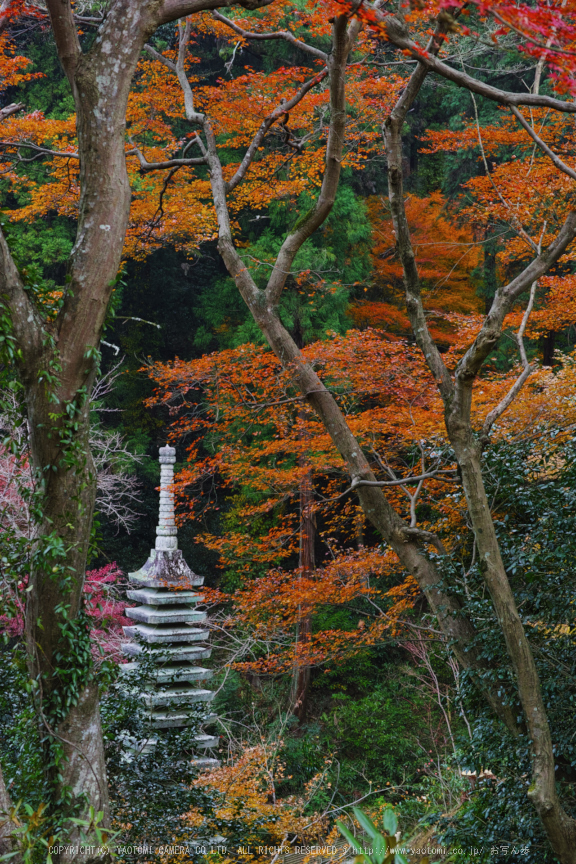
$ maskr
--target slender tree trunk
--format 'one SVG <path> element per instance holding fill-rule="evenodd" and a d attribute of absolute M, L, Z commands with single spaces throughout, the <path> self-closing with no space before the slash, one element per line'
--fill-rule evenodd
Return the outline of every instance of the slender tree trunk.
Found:
<path fill-rule="evenodd" d="M 385 136 L 388 162 L 389 196 L 394 227 L 404 272 L 408 312 L 416 340 L 436 381 L 444 403 L 446 429 L 460 469 L 468 511 L 477 546 L 481 571 L 490 593 L 516 679 L 517 689 L 528 733 L 532 762 L 532 782 L 528 795 L 538 813 L 553 850 L 563 864 L 576 864 L 576 821 L 565 812 L 558 798 L 555 782 L 555 756 L 538 674 L 503 563 L 482 476 L 481 463 L 481 445 L 472 428 L 471 413 L 473 385 L 483 363 L 500 337 L 504 318 L 516 295 L 520 295 L 532 283 L 531 272 L 550 267 L 548 261 L 557 251 L 539 257 L 511 284 L 498 289 L 481 333 L 457 366 L 453 380 L 429 333 L 421 297 L 419 276 L 405 212 L 402 171 L 402 128 L 406 113 L 425 73 L 422 66 L 417 69 L 386 124 Z M 569 238 L 573 237 L 573 216 L 564 224 Z M 566 245 L 558 244 L 560 254 Z"/>
<path fill-rule="evenodd" d="M 300 482 L 300 528 L 299 579 L 312 577 L 315 569 L 315 538 L 316 534 L 315 519 L 313 511 L 313 492 L 312 473 L 308 469 Z M 306 712 L 311 670 L 309 665 L 300 663 L 297 654 L 293 672 L 292 700 L 295 715 L 302 721 Z M 299 645 L 305 645 L 310 641 L 311 631 L 311 615 L 306 612 L 298 618 L 296 637 L 296 652 Z M 306 464 L 308 460 L 302 455 L 300 464 Z"/>
<path fill-rule="evenodd" d="M 542 365 L 545 367 L 553 367 L 554 363 L 554 356 L 556 337 L 556 331 L 548 331 L 543 339 L 542 350 Z"/>
<path fill-rule="evenodd" d="M 490 594 L 512 664 L 528 732 L 532 766 L 532 782 L 527 795 L 537 811 L 553 849 L 563 864 L 576 864 L 576 822 L 563 809 L 557 796 L 555 768 L 556 758 L 538 673 L 504 566 L 482 476 L 480 446 L 469 432 L 449 430 L 462 476 L 468 511 L 477 545 L 480 568 Z"/>

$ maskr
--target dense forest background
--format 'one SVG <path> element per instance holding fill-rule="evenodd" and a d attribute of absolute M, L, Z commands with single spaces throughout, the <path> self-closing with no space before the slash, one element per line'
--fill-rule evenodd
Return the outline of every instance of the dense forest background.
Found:
<path fill-rule="evenodd" d="M 301 404 L 228 273 L 213 235 L 199 242 L 177 211 L 179 191 L 167 189 L 168 213 L 143 216 L 130 236 L 106 321 L 97 398 L 91 405 L 91 425 L 104 446 L 103 473 L 120 478 L 116 503 L 97 508 L 88 568 L 101 593 L 92 609 L 104 654 L 98 660 L 114 817 L 124 843 L 224 837 L 233 852 L 211 854 L 210 861 L 267 859 L 240 847 L 291 843 L 297 837 L 336 838 L 335 820 L 355 801 L 375 815 L 393 804 L 403 833 L 420 843 L 466 849 L 457 861 L 556 862 L 537 814 L 526 797 L 530 767 L 528 736 L 507 731 L 476 691 L 472 675 L 461 669 L 424 596 L 359 508 L 345 473 L 311 409 Z M 323 373 L 386 479 L 408 474 L 417 480 L 390 488 L 395 505 L 416 525 L 451 548 L 449 559 L 434 542 L 427 550 L 478 626 L 478 648 L 498 681 L 513 679 L 485 589 L 454 457 L 441 427 L 442 412 L 412 335 L 388 196 L 388 170 L 377 122 L 362 156 L 344 165 L 332 213 L 299 252 L 278 312 L 293 340 Z M 574 359 L 576 314 L 570 294 L 554 295 L 555 280 L 573 278 L 571 255 L 537 286 L 523 348 L 535 372 L 483 451 L 485 482 L 505 565 L 532 641 L 558 753 L 560 793 L 567 812 L 575 815 L 574 674 Z M 534 150 L 508 127 L 501 106 L 437 76 L 426 79 L 404 123 L 402 163 L 406 206 L 420 270 L 428 322 L 443 358 L 457 358 L 470 332 L 489 311 L 498 285 L 518 272 L 528 253 L 518 249 L 519 230 L 497 197 L 523 198 L 544 220 L 555 194 L 526 169 Z M 154 753 L 127 759 L 118 742 L 122 728 L 141 735 L 146 720 L 120 685 L 116 668 L 127 574 L 143 565 L 153 544 L 158 510 L 158 446 L 176 445 L 180 548 L 191 568 L 204 578 L 211 623 L 221 768 L 203 782 L 181 759 L 192 745 L 189 731 L 167 733 Z M 25 149 L 0 178 L 3 229 L 12 254 L 37 296 L 50 303 L 66 281 L 67 261 L 75 241 L 76 219 L 64 199 L 51 161 Z M 0 709 L 3 718 L 2 765 L 12 800 L 26 802 L 38 825 L 29 827 L 31 855 L 43 860 L 37 827 L 42 824 L 41 733 L 31 733 L 33 714 L 15 611 L 5 621 Z M 246 266 L 262 285 L 297 211 L 310 207 L 318 184 L 312 177 L 263 202 L 246 194 L 234 210 L 235 230 Z M 288 42 L 234 42 L 205 27 L 194 36 L 194 78 L 209 89 L 303 65 L 300 51 Z M 17 32 L 18 52 L 30 60 L 25 79 L 5 89 L 2 104 L 22 103 L 46 122 L 66 122 L 75 109 L 55 46 L 40 23 Z M 506 48 L 460 36 L 459 61 L 479 79 L 510 92 L 539 89 L 553 94 L 553 80 L 507 36 Z M 518 374 L 517 333 L 525 308 L 515 307 L 483 371 L 485 396 L 477 401 L 478 417 Z M 4 364 L 4 438 L 14 441 L 20 400 Z M 295 164 L 306 145 L 287 116 L 274 141 Z M 178 52 L 178 27 L 166 23 L 149 42 L 157 52 Z M 388 75 L 408 76 L 414 67 L 406 57 L 383 48 Z M 221 137 L 224 166 L 239 161 L 233 133 Z M 150 72 L 140 69 L 133 88 L 145 104 Z M 170 115 L 162 118 L 177 140 L 186 135 L 183 123 Z M 6 530 L 3 569 L 18 556 Z M 572 131 L 553 131 L 570 154 Z M 192 852 L 164 860 L 208 860 Z M 158 185 L 150 193 L 151 213 L 159 206 Z M 67 133 L 55 125 L 52 139 L 61 145 Z M 154 234 L 164 217 L 174 228 Z"/>

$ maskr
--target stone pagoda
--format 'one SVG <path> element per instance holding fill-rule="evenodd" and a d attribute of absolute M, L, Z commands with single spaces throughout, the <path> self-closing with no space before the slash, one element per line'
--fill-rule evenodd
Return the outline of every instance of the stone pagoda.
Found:
<path fill-rule="evenodd" d="M 123 665 L 126 671 L 135 670 L 145 654 L 153 663 L 152 681 L 142 695 L 150 712 L 151 726 L 156 729 L 189 726 L 196 722 L 197 713 L 193 706 L 210 701 L 215 694 L 202 685 L 213 673 L 198 662 L 209 657 L 211 652 L 206 643 L 210 634 L 200 626 L 206 619 L 206 613 L 195 608 L 204 598 L 194 590 L 202 585 L 203 579 L 189 568 L 178 548 L 173 491 L 175 448 L 167 446 L 159 449 L 161 471 L 159 521 L 155 545 L 143 567 L 128 576 L 132 587 L 127 593 L 129 599 L 142 604 L 125 610 L 125 615 L 134 620 L 134 625 L 122 628 L 131 641 L 123 646 L 123 653 L 136 659 Z M 200 749 L 217 746 L 218 737 L 200 733 L 195 739 Z M 206 721 L 215 718 L 210 714 Z"/>

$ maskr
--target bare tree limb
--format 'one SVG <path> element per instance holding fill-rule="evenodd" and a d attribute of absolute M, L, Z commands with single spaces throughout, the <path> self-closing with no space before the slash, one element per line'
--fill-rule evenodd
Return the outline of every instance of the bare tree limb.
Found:
<path fill-rule="evenodd" d="M 24 103 L 13 103 L 1 109 L 0 110 L 0 120 L 5 119 L 10 116 L 18 112 L 24 108 Z M 1 34 L 1 28 L 0 31 Z"/>
<path fill-rule="evenodd" d="M 348 54 L 360 30 L 360 22 L 352 20 L 346 28 L 346 20 L 343 16 L 335 19 L 335 32 L 333 50 L 329 56 L 328 67 L 330 78 L 330 125 L 325 160 L 325 169 L 319 196 L 312 209 L 298 219 L 282 244 L 266 289 L 266 303 L 273 308 L 277 305 L 296 254 L 303 244 L 326 219 L 332 208 L 335 198 L 340 175 L 346 121 L 345 98 L 345 73 Z"/>
<path fill-rule="evenodd" d="M 546 107 L 565 113 L 576 113 L 576 103 L 563 101 L 550 96 L 530 93 L 515 93 L 494 87 L 450 66 L 432 54 L 410 38 L 407 25 L 395 15 L 382 13 L 375 9 L 376 14 L 389 41 L 398 48 L 409 52 L 429 69 L 458 85 L 498 103 L 507 106 L 529 105 L 535 107 Z"/>
<path fill-rule="evenodd" d="M 387 481 L 371 481 L 359 479 L 353 480 L 350 487 L 347 491 L 351 491 L 361 486 L 383 487 L 402 486 L 413 484 L 418 484 L 424 480 L 432 478 L 438 478 L 439 474 L 447 473 L 454 474 L 454 469 L 437 469 L 419 475 L 406 478 L 399 478 Z"/>
<path fill-rule="evenodd" d="M 226 8 L 231 5 L 229 0 L 165 0 L 159 7 L 156 21 L 157 26 L 177 20 L 202 11 Z M 272 4 L 275 0 L 241 0 L 238 5 L 246 9 L 251 10 L 262 9 Z"/>
<path fill-rule="evenodd" d="M 72 87 L 74 87 L 74 76 L 82 54 L 71 5 L 70 0 L 45 0 L 49 15 L 59 57 L 63 67 Z"/>
<path fill-rule="evenodd" d="M 5 141 L 0 141 L 0 148 L 5 149 L 14 148 L 18 150 L 23 149 L 30 149 L 38 154 L 38 156 L 45 155 L 50 155 L 55 157 L 79 160 L 80 157 L 78 153 L 73 151 L 57 151 L 26 141 L 21 141 L 17 142 L 3 140 Z M 33 160 L 22 159 L 19 161 L 31 161 Z"/>
<path fill-rule="evenodd" d="M 403 265 L 404 281 L 406 292 L 407 311 L 415 338 L 444 397 L 451 398 L 454 387 L 450 374 L 434 341 L 430 335 L 421 298 L 420 279 L 413 248 L 405 208 L 403 186 L 402 128 L 408 111 L 420 90 L 428 72 L 427 67 L 421 62 L 412 73 L 404 90 L 384 124 L 383 131 L 386 148 L 388 167 L 389 200 L 399 256 Z M 443 26 L 438 24 L 427 46 L 427 53 L 431 56 L 440 50 Z"/>
<path fill-rule="evenodd" d="M 212 17 L 229 27 L 236 33 L 246 39 L 257 41 L 282 39 L 315 57 L 319 58 L 327 63 L 328 56 L 325 52 L 300 40 L 292 33 L 288 31 L 280 31 L 260 33 L 255 33 L 244 29 L 234 22 L 217 11 L 213 11 Z"/>
<path fill-rule="evenodd" d="M 299 103 L 311 89 L 325 79 L 328 73 L 328 69 L 324 69 L 303 85 L 300 89 L 292 98 L 276 108 L 264 120 L 254 138 L 247 149 L 240 165 L 231 179 L 226 184 L 226 192 L 232 191 L 244 178 L 247 170 L 251 163 L 266 134 L 275 122 Z"/>
<path fill-rule="evenodd" d="M 178 56 L 176 66 L 176 73 L 184 95 L 185 111 L 186 119 L 190 122 L 202 123 L 204 119 L 204 115 L 195 111 L 193 92 L 187 77 L 185 67 L 185 60 L 187 48 L 191 30 L 191 20 L 187 19 L 185 23 L 181 20 L 179 23 L 179 43 Z"/>
<path fill-rule="evenodd" d="M 206 164 L 206 156 L 187 158 L 178 158 L 162 161 L 164 162 L 149 162 L 131 138 L 129 139 L 133 146 L 133 150 L 127 151 L 126 155 L 136 155 L 140 164 L 141 171 L 145 173 L 158 170 L 165 170 L 190 166 Z M 198 143 L 198 138 L 192 140 L 186 145 L 185 150 L 194 143 Z"/>
<path fill-rule="evenodd" d="M 498 289 L 490 311 L 477 337 L 458 363 L 455 373 L 457 395 L 457 401 L 469 398 L 462 395 L 462 387 L 466 388 L 471 380 L 475 378 L 486 359 L 495 346 L 500 337 L 504 319 L 516 299 L 549 270 L 552 265 L 563 255 L 566 249 L 576 236 L 576 211 L 570 211 L 561 229 L 549 247 L 540 254 L 514 279 L 507 285 Z"/>
<path fill-rule="evenodd" d="M 480 434 L 480 439 L 484 445 L 487 442 L 491 428 L 498 418 L 510 407 L 526 381 L 530 375 L 537 367 L 528 363 L 523 337 L 533 306 L 538 282 L 532 283 L 528 304 L 523 316 L 521 324 L 516 337 L 518 344 L 523 368 L 520 375 L 500 402 L 487 415 Z"/>
<path fill-rule="evenodd" d="M 553 163 L 559 170 L 568 175 L 571 179 L 576 180 L 576 171 L 571 168 L 558 157 L 538 135 L 532 127 L 525 119 L 517 108 L 513 105 L 509 108 L 518 121 L 527 132 L 540 149 L 550 158 Z"/>
<path fill-rule="evenodd" d="M 146 43 L 143 50 L 151 57 L 166 66 L 172 72 L 176 73 L 176 65 L 171 60 L 167 58 L 151 46 L 150 44 Z"/>

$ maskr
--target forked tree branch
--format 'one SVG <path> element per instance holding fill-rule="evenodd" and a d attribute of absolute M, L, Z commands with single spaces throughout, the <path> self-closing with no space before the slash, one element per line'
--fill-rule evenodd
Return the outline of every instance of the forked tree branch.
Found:
<path fill-rule="evenodd" d="M 239 166 L 230 180 L 224 184 L 225 193 L 232 191 L 243 179 L 266 135 L 274 123 L 299 104 L 309 91 L 323 81 L 328 73 L 328 69 L 323 69 L 306 82 L 302 86 L 290 99 L 281 103 L 264 120 L 247 149 Z M 207 119 L 204 114 L 197 113 L 194 109 L 193 93 L 184 68 L 185 51 L 190 35 L 190 27 L 188 23 L 185 28 L 180 26 L 178 64 L 173 63 L 147 44 L 145 49 L 149 55 L 164 65 L 177 75 L 184 95 L 186 119 L 193 122 L 203 122 Z M 148 163 L 136 146 L 134 152 L 138 156 L 143 170 L 147 171 L 168 169 L 185 165 L 206 164 L 206 157 L 192 160 L 174 159 L 159 163 Z M 209 122 L 204 131 L 209 139 L 213 137 L 212 126 Z M 204 149 L 201 140 L 198 136 L 195 141 Z M 217 159 L 217 153 L 212 154 Z"/>
<path fill-rule="evenodd" d="M 488 441 L 491 428 L 498 418 L 510 407 L 530 375 L 537 367 L 528 363 L 524 342 L 524 334 L 533 306 L 538 282 L 534 282 L 531 288 L 529 300 L 519 329 L 516 335 L 523 368 L 521 373 L 500 402 L 487 415 L 480 434 L 480 440 L 484 446 Z"/>
<path fill-rule="evenodd" d="M 207 120 L 204 127 L 208 146 L 212 189 L 219 229 L 219 249 L 226 265 L 250 311 L 282 365 L 291 373 L 293 382 L 317 413 L 342 457 L 366 515 L 389 544 L 405 568 L 414 575 L 438 619 L 446 638 L 450 639 L 459 662 L 470 672 L 494 710 L 513 734 L 517 734 L 517 721 L 512 707 L 506 704 L 500 685 L 485 675 L 486 665 L 473 645 L 476 634 L 471 622 L 462 615 L 459 601 L 446 592 L 436 568 L 420 548 L 420 542 L 433 542 L 441 552 L 436 539 L 410 527 L 395 511 L 381 489 L 366 484 L 377 482 L 359 443 L 352 433 L 335 399 L 303 356 L 279 318 L 276 307 L 294 256 L 305 240 L 330 212 L 338 179 L 345 129 L 346 104 L 344 87 L 347 56 L 358 28 L 351 25 L 346 34 L 342 17 L 333 21 L 334 46 L 329 67 L 331 96 L 330 133 L 327 149 L 325 179 L 319 199 L 311 213 L 304 216 L 304 230 L 293 230 L 284 243 L 276 262 L 267 292 L 260 291 L 234 245 L 231 231 L 224 180 L 212 130 Z"/>
<path fill-rule="evenodd" d="M 313 207 L 298 219 L 282 244 L 266 289 L 266 304 L 274 308 L 278 303 L 296 255 L 303 244 L 327 218 L 334 203 L 340 176 L 346 125 L 345 79 L 348 56 L 360 30 L 360 22 L 353 20 L 346 27 L 346 19 L 342 16 L 334 20 L 334 35 L 333 50 L 329 56 L 328 67 L 330 78 L 330 121 L 325 160 L 325 167 L 319 196 Z"/>
<path fill-rule="evenodd" d="M 328 74 L 328 70 L 324 69 L 304 84 L 296 94 L 289 100 L 283 103 L 271 112 L 263 122 L 247 150 L 240 165 L 231 179 L 226 184 L 226 191 L 230 192 L 244 179 L 246 172 L 263 140 L 267 133 L 275 122 L 297 105 L 311 89 L 323 81 Z"/>
<path fill-rule="evenodd" d="M 548 271 L 552 265 L 556 263 L 576 236 L 576 211 L 570 211 L 556 237 L 549 247 L 540 254 L 511 282 L 497 290 L 492 306 L 477 337 L 457 365 L 455 375 L 456 380 L 457 404 L 468 399 L 462 395 L 463 388 L 467 388 L 480 370 L 483 364 L 501 336 L 504 319 L 512 307 L 513 303 Z"/>
<path fill-rule="evenodd" d="M 415 338 L 425 358 L 443 397 L 447 399 L 451 398 L 454 387 L 450 374 L 434 341 L 429 332 L 421 296 L 420 278 L 413 248 L 405 207 L 403 185 L 402 129 L 407 113 L 419 92 L 429 70 L 420 62 L 411 75 L 408 83 L 386 121 L 383 128 L 388 166 L 388 179 L 390 207 L 399 255 L 402 262 L 408 315 Z M 443 24 L 439 22 L 427 46 L 427 52 L 431 57 L 440 50 L 443 31 Z"/>

